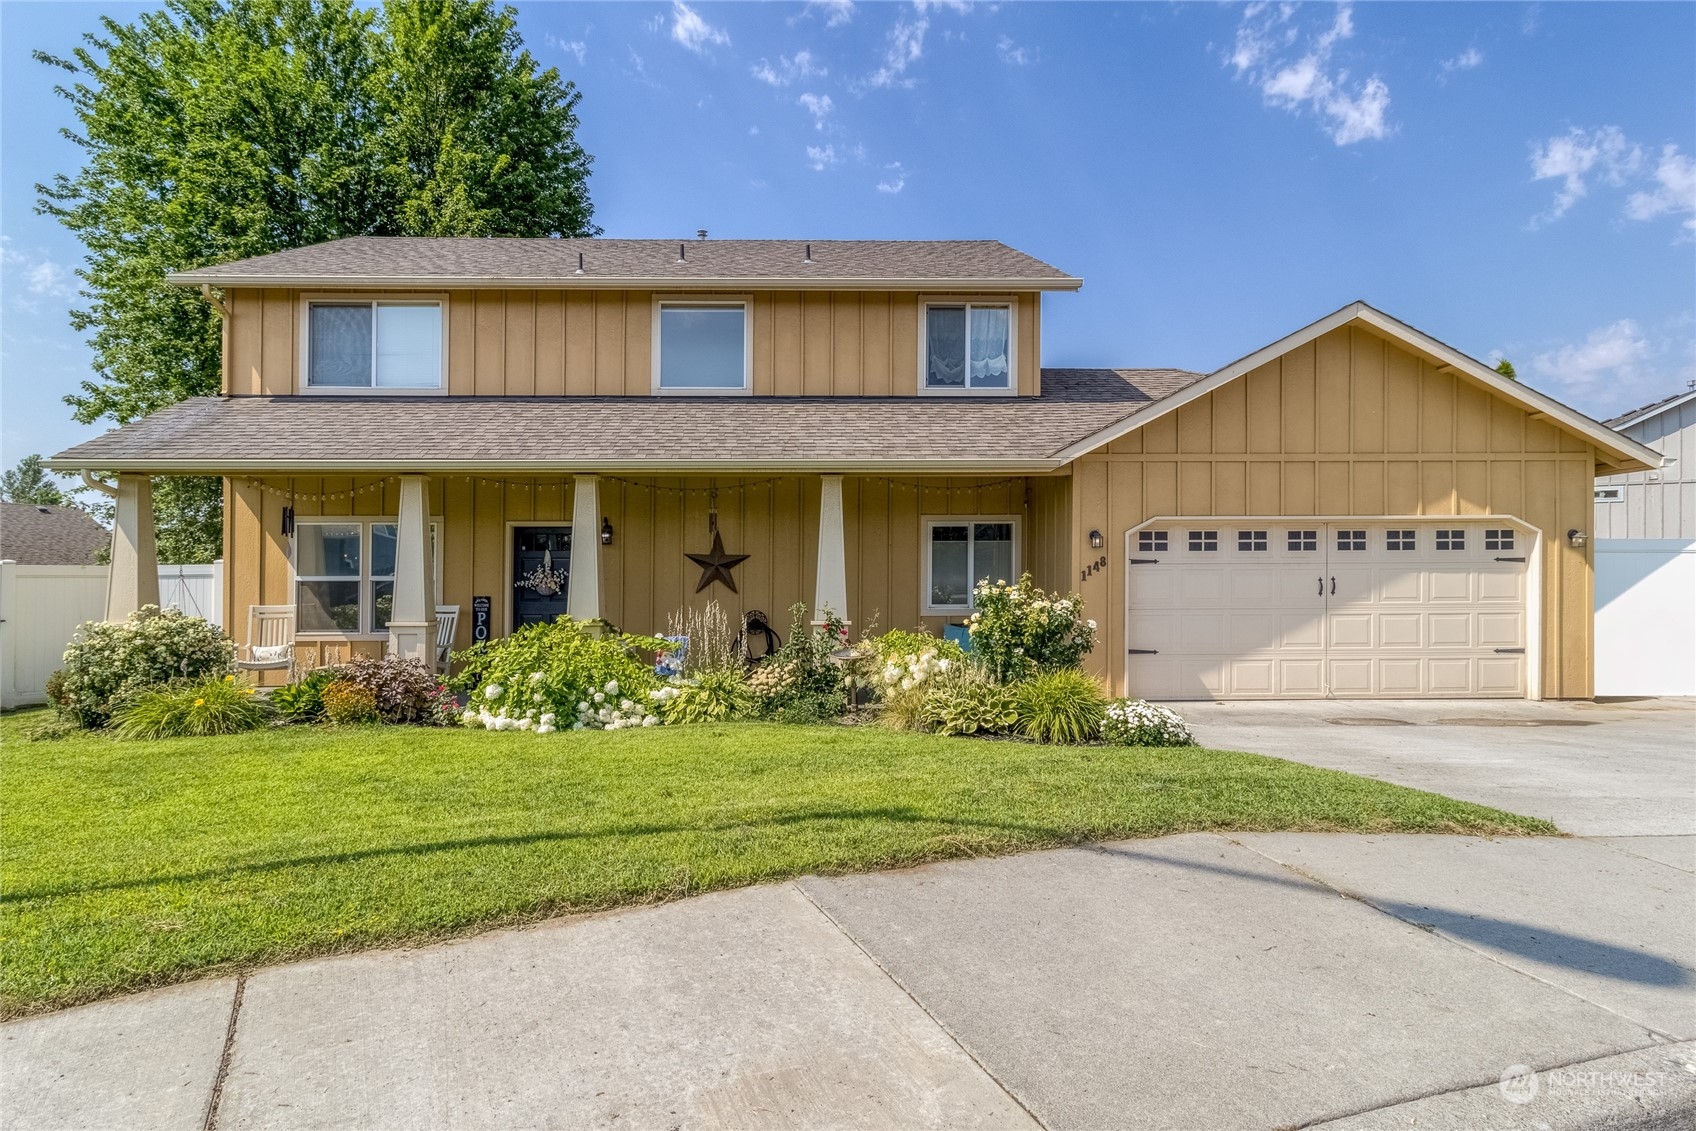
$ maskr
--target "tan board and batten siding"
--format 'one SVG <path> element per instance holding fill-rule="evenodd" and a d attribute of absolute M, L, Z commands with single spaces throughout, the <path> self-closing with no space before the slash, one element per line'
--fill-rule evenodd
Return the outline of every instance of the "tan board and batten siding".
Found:
<path fill-rule="evenodd" d="M 717 599 L 735 624 L 746 610 L 761 609 L 786 636 L 789 605 L 813 599 L 820 483 L 816 476 L 602 479 L 599 502 L 616 530 L 613 545 L 602 549 L 601 576 L 603 615 L 628 632 L 665 632 L 671 612 Z M 1069 510 L 1068 479 L 848 477 L 843 484 L 850 609 L 856 627 L 910 627 L 923 623 L 939 633 L 946 618 L 921 616 L 921 515 L 1011 514 L 1024 516 L 1023 563 L 1048 588 L 1066 588 L 1071 559 L 1063 553 Z M 496 635 L 506 633 L 510 590 L 510 524 L 569 524 L 572 511 L 571 479 L 445 476 L 431 480 L 432 509 L 443 521 L 442 600 L 462 607 L 457 647 L 469 645 L 471 597 L 491 596 Z M 346 498 L 317 501 L 304 496 L 346 493 L 379 482 L 381 477 L 228 479 L 225 561 L 238 563 L 225 587 L 225 621 L 241 631 L 249 605 L 293 603 L 294 597 L 287 539 L 282 536 L 282 509 L 292 501 L 298 517 L 394 515 L 399 488 L 393 481 Z M 683 555 L 709 549 L 707 490 L 718 487 L 718 521 L 728 551 L 751 555 L 735 571 L 737 594 L 718 586 L 695 593 L 701 570 Z M 302 636 L 302 660 L 310 666 L 383 651 L 383 637 Z"/>
<path fill-rule="evenodd" d="M 1542 694 L 1552 698 L 1588 698 L 1592 693 L 1590 654 L 1592 575 L 1588 549 L 1571 548 L 1565 531 L 1589 529 L 1596 453 L 1585 441 L 1355 325 L 1330 332 L 1075 461 L 1071 491 L 1073 546 L 1095 528 L 1108 532 L 1108 568 L 1087 578 L 1070 575 L 1103 628 L 1092 666 L 1118 689 L 1127 647 L 1124 531 L 1157 517 L 1473 515 L 1514 515 L 1542 531 Z"/>
<path fill-rule="evenodd" d="M 654 293 L 637 291 L 482 290 L 447 292 L 449 396 L 648 396 L 654 391 L 651 365 Z M 911 396 L 918 390 L 920 314 L 923 303 L 962 298 L 1015 303 L 1019 394 L 1040 393 L 1040 298 L 1039 294 L 957 295 L 846 291 L 749 293 L 754 395 L 801 396 Z M 228 294 L 233 316 L 225 392 L 237 395 L 288 395 L 304 391 L 299 372 L 301 291 L 288 289 L 234 289 Z"/>

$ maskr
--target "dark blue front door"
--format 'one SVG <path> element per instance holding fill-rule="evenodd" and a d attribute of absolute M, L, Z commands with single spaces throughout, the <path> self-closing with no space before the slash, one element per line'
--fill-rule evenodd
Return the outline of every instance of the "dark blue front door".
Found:
<path fill-rule="evenodd" d="M 513 533 L 513 629 L 528 624 L 551 621 L 567 611 L 571 534 L 570 527 L 515 527 Z"/>

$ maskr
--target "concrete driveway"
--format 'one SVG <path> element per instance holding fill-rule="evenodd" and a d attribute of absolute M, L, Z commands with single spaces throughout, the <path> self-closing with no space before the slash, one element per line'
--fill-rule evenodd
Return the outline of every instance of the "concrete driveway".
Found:
<path fill-rule="evenodd" d="M 1592 702 L 1458 701 L 1313 701 L 1172 704 L 1190 721 L 1201 743 L 1214 748 L 1251 751 L 1378 778 L 1553 821 L 1565 832 L 1583 836 L 1644 838 L 1696 836 L 1696 700 L 1667 698 Z M 1685 869 L 1696 863 L 1686 841 L 1641 844 L 1643 852 L 1673 849 Z"/>
<path fill-rule="evenodd" d="M 407 950 L 321 958 L 0 1025 L 0 1120 L 14 1128 L 638 1128 L 937 1127 L 1220 1129 L 1328 1126 L 1335 1131 L 1696 1127 L 1696 838 L 1666 834 L 1689 826 L 1689 705 L 1577 706 L 1395 707 L 1405 726 L 1333 724 L 1329 718 L 1389 716 L 1388 706 L 1192 710 L 1209 742 L 1298 756 L 1599 829 L 1604 836 L 1508 839 L 1316 834 L 1197 834 L 759 887 Z M 1602 719 L 1588 727 L 1501 727 L 1438 721 L 1466 717 Z M 1471 752 L 1442 752 L 1459 735 Z M 1632 743 L 1647 765 L 1618 753 Z"/>

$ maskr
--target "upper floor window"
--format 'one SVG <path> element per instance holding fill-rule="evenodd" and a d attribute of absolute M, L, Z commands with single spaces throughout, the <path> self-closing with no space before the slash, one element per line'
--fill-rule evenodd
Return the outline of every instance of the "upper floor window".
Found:
<path fill-rule="evenodd" d="M 349 301 L 339 300 L 308 303 L 306 386 L 317 389 L 438 389 L 442 387 L 443 321 L 440 301 Z"/>
<path fill-rule="evenodd" d="M 656 390 L 702 393 L 742 392 L 749 389 L 750 360 L 747 304 L 740 302 L 661 302 L 658 309 L 656 343 Z"/>
<path fill-rule="evenodd" d="M 926 306 L 925 347 L 923 386 L 926 391 L 959 392 L 1014 392 L 1011 306 L 963 303 Z"/>

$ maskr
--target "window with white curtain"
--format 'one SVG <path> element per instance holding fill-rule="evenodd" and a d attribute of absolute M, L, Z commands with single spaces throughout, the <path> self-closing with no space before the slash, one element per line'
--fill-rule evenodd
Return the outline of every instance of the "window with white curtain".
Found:
<path fill-rule="evenodd" d="M 968 392 L 1007 393 L 1015 390 L 1011 309 L 1007 304 L 934 304 L 926 307 L 925 334 L 924 390 L 934 392 Z"/>
<path fill-rule="evenodd" d="M 435 301 L 336 301 L 312 301 L 307 307 L 306 386 L 312 389 L 439 389 L 442 385 L 442 305 Z"/>
<path fill-rule="evenodd" d="M 1017 581 L 1018 573 L 1016 545 L 1018 520 L 1012 517 L 971 516 L 924 519 L 925 613 L 942 614 L 967 611 L 972 607 L 973 590 L 979 581 Z"/>

